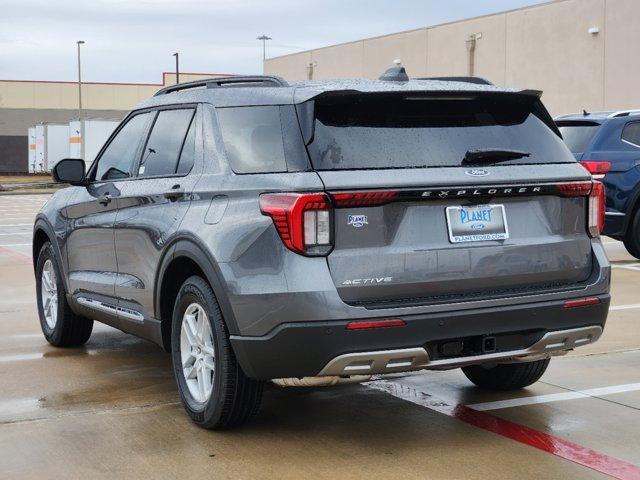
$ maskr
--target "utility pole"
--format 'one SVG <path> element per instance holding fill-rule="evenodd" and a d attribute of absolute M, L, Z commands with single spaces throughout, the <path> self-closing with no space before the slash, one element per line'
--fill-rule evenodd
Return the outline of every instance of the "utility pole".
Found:
<path fill-rule="evenodd" d="M 268 40 L 272 40 L 272 38 L 264 34 L 258 37 L 257 36 L 257 40 L 261 40 L 263 44 L 263 65 L 266 58 L 266 41 Z"/>
<path fill-rule="evenodd" d="M 82 87 L 81 72 L 81 57 L 80 46 L 85 43 L 83 40 L 80 40 L 76 42 L 77 44 L 77 56 L 78 78 L 78 120 L 82 120 L 82 92 L 81 85 Z"/>
<path fill-rule="evenodd" d="M 179 53 L 177 52 L 172 55 L 175 57 L 175 66 L 176 80 L 176 84 L 180 83 L 179 78 Z"/>

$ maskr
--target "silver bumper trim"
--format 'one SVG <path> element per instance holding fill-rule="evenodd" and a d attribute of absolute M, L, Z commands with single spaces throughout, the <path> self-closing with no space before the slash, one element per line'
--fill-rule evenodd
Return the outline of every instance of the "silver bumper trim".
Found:
<path fill-rule="evenodd" d="M 537 342 L 525 349 L 435 360 L 430 360 L 427 351 L 422 347 L 402 349 L 351 353 L 338 356 L 328 362 L 317 376 L 324 376 L 366 374 L 382 374 L 424 369 L 451 369 L 473 364 L 486 363 L 510 363 L 522 361 L 530 361 L 564 353 L 577 347 L 592 343 L 599 339 L 602 333 L 602 329 L 599 325 L 581 328 L 548 332 Z"/>

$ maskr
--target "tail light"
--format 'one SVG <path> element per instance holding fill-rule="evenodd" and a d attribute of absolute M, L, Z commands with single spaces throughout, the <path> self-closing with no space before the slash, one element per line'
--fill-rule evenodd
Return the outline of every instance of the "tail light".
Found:
<path fill-rule="evenodd" d="M 558 192 L 562 195 L 568 197 L 579 197 L 588 196 L 588 221 L 587 228 L 589 236 L 594 237 L 598 237 L 602 232 L 604 228 L 605 218 L 605 192 L 604 185 L 600 182 L 595 180 L 591 182 L 572 182 L 557 185 Z"/>
<path fill-rule="evenodd" d="M 599 177 L 603 176 L 610 171 L 611 167 L 611 162 L 607 161 L 581 161 L 580 164 L 590 173 L 595 176 Z"/>
<path fill-rule="evenodd" d="M 364 191 L 338 192 L 332 193 L 332 197 L 334 204 L 337 208 L 346 207 L 379 206 L 394 201 L 398 195 L 398 191 L 392 190 L 386 190 L 384 191 Z"/>
<path fill-rule="evenodd" d="M 260 206 L 262 213 L 271 217 L 279 234 L 285 246 L 294 252 L 309 256 L 319 256 L 328 254 L 332 248 L 332 241 L 331 214 L 329 198 L 323 193 L 279 193 L 277 194 L 264 194 L 260 196 Z"/>
<path fill-rule="evenodd" d="M 286 247 L 297 253 L 308 256 L 320 256 L 327 255 L 333 247 L 333 230 L 332 226 L 333 216 L 332 208 L 359 207 L 367 207 L 383 205 L 395 200 L 398 194 L 396 190 L 377 191 L 356 191 L 331 193 L 331 199 L 326 193 L 282 193 L 264 194 L 260 196 L 260 206 L 262 213 L 271 217 L 280 236 Z"/>
<path fill-rule="evenodd" d="M 594 181 L 592 189 L 589 198 L 588 221 L 588 232 L 591 237 L 598 237 L 603 232 L 605 220 L 605 212 L 606 208 L 605 201 L 605 192 L 604 185 L 598 181 Z"/>
<path fill-rule="evenodd" d="M 566 197 L 573 197 L 588 196 L 592 191 L 593 184 L 590 180 L 586 182 L 574 182 L 558 184 L 557 187 L 560 194 Z"/>

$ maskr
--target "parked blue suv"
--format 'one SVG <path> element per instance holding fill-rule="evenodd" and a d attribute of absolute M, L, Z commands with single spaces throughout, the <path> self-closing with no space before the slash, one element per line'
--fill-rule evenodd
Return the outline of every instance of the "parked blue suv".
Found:
<path fill-rule="evenodd" d="M 599 112 L 564 115 L 555 119 L 566 143 L 577 159 L 595 175 L 601 176 L 606 189 L 606 217 L 604 234 L 618 240 L 623 241 L 628 252 L 635 257 L 640 259 L 640 109 L 612 112 Z"/>

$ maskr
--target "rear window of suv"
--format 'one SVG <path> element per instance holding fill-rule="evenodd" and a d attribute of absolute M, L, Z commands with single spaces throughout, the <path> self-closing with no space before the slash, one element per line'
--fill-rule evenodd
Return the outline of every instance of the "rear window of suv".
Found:
<path fill-rule="evenodd" d="M 575 161 L 561 139 L 537 113 L 540 101 L 534 97 L 510 94 L 467 94 L 427 95 L 402 92 L 366 94 L 356 93 L 327 94 L 316 98 L 313 106 L 303 106 L 301 110 L 313 110 L 314 119 L 312 137 L 308 146 L 314 168 L 318 170 L 444 167 L 460 166 L 467 151 L 478 149 L 508 149 L 528 152 L 531 156 L 500 162 L 506 164 L 570 163 Z"/>
<path fill-rule="evenodd" d="M 584 153 L 591 142 L 600 125 L 594 122 L 581 121 L 577 122 L 558 122 L 557 124 L 565 142 L 570 151 L 575 154 Z"/>

